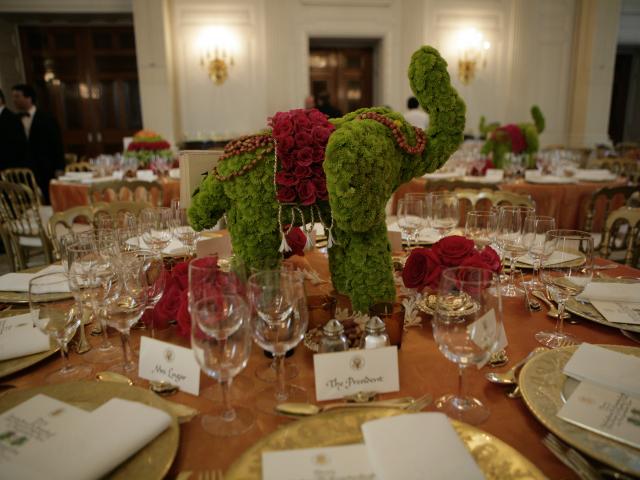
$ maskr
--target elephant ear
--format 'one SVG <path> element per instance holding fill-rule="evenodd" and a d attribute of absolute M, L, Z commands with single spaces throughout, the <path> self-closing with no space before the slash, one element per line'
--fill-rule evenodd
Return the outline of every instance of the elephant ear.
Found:
<path fill-rule="evenodd" d="M 465 126 L 465 116 L 466 108 L 464 103 L 453 86 L 447 70 L 447 64 L 435 48 L 428 46 L 423 46 L 413 54 L 409 68 L 408 74 L 412 90 L 422 107 L 430 116 L 429 126 L 426 132 L 427 136 L 427 145 L 422 156 L 412 156 L 407 159 L 410 166 L 403 169 L 402 183 L 412 178 L 433 171 L 442 166 L 463 141 L 463 133 Z"/>
<path fill-rule="evenodd" d="M 215 226 L 224 213 L 228 210 L 230 204 L 229 200 L 224 191 L 223 183 L 216 179 L 213 175 L 209 174 L 202 182 L 197 192 L 192 199 L 192 203 L 188 211 L 190 222 L 193 228 L 197 231 Z"/>

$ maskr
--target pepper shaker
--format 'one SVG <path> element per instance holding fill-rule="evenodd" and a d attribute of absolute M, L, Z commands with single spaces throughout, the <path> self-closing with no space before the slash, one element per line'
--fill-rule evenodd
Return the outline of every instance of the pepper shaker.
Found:
<path fill-rule="evenodd" d="M 361 339 L 360 348 L 367 349 L 381 348 L 390 345 L 389 337 L 386 331 L 384 322 L 379 317 L 375 316 L 370 318 L 365 325 L 364 333 Z"/>
<path fill-rule="evenodd" d="M 323 335 L 320 341 L 319 349 L 319 353 L 339 352 L 349 350 L 349 342 L 345 334 L 343 325 L 337 319 L 333 319 L 326 323 L 322 330 Z"/>

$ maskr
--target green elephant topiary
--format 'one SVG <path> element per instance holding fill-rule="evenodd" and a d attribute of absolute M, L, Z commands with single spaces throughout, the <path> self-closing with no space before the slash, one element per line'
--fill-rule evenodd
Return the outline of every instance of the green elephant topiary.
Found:
<path fill-rule="evenodd" d="M 387 239 L 385 205 L 393 193 L 403 182 L 441 167 L 461 143 L 465 122 L 465 105 L 451 84 L 446 63 L 434 48 L 426 46 L 413 53 L 409 69 L 409 79 L 413 92 L 430 116 L 430 126 L 426 132 L 413 127 L 398 113 L 384 107 L 362 109 L 329 121 L 315 110 L 296 110 L 276 114 L 271 120 L 272 130 L 229 143 L 215 171 L 205 178 L 193 200 L 189 215 L 195 229 L 211 228 L 225 213 L 234 250 L 249 266 L 261 269 L 275 267 L 290 248 L 287 239 L 293 225 L 301 225 L 309 238 L 313 222 L 319 221 L 324 225 L 328 240 L 330 269 L 335 290 L 349 296 L 355 311 L 366 311 L 374 302 L 393 301 L 395 293 L 390 246 Z"/>
<path fill-rule="evenodd" d="M 533 157 L 533 153 L 537 152 L 539 148 L 539 134 L 543 132 L 545 127 L 545 120 L 541 111 L 538 106 L 534 105 L 531 109 L 531 114 L 535 123 L 508 124 L 500 127 L 497 123 L 486 124 L 484 116 L 481 117 L 479 127 L 481 135 L 487 139 L 480 152 L 486 155 L 491 154 L 493 165 L 497 168 L 503 168 L 505 154 L 510 153 L 528 155 L 528 165 L 532 167 Z"/>

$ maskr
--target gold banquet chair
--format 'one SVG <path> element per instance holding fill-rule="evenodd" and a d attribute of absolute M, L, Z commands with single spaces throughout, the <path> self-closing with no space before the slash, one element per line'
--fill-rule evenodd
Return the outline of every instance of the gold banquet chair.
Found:
<path fill-rule="evenodd" d="M 94 205 L 99 202 L 126 201 L 141 201 L 154 206 L 163 206 L 163 186 L 157 181 L 125 180 L 116 180 L 114 181 L 101 182 L 92 184 L 89 189 L 89 196 L 90 204 Z"/>
<path fill-rule="evenodd" d="M 620 186 L 618 187 L 603 187 L 593 192 L 586 206 L 586 210 L 584 214 L 584 221 L 582 230 L 591 233 L 594 240 L 594 250 L 600 250 L 603 245 L 602 241 L 606 232 L 606 226 L 604 221 L 600 232 L 593 232 L 594 220 L 598 211 L 603 211 L 603 215 L 601 218 L 607 219 L 610 212 L 614 209 L 629 203 L 634 193 L 639 192 L 640 188 L 636 186 Z"/>
<path fill-rule="evenodd" d="M 69 164 L 65 166 L 65 173 L 68 172 L 89 172 L 93 170 L 91 164 L 88 162 L 85 161 L 81 162 L 76 162 Z"/>
<path fill-rule="evenodd" d="M 93 205 L 93 220 L 94 224 L 103 223 L 109 223 L 113 225 L 117 225 L 120 223 L 120 219 L 128 214 L 137 219 L 140 211 L 153 205 L 145 202 L 122 201 L 115 201 L 111 202 L 98 202 Z"/>
<path fill-rule="evenodd" d="M 461 202 L 470 204 L 470 207 L 465 210 L 476 210 L 480 209 L 487 210 L 493 207 L 497 207 L 503 205 L 512 205 L 516 206 L 521 205 L 535 208 L 535 203 L 530 195 L 498 190 L 480 189 L 482 190 L 466 189 L 457 189 L 453 192 Z"/>
<path fill-rule="evenodd" d="M 624 206 L 613 211 L 608 216 L 605 223 L 605 230 L 600 253 L 605 258 L 611 258 L 619 262 L 619 260 L 611 257 L 618 252 L 624 252 L 624 264 L 634 267 L 637 267 L 640 254 L 640 208 Z"/>
<path fill-rule="evenodd" d="M 36 200 L 40 206 L 44 204 L 44 197 L 36 181 L 33 171 L 28 168 L 8 168 L 0 172 L 0 180 L 2 181 L 25 185 L 33 191 L 36 195 Z"/>
<path fill-rule="evenodd" d="M 51 242 L 43 225 L 39 210 L 39 206 L 33 191 L 24 185 L 4 181 L 0 181 L 0 215 L 13 256 L 12 266 L 19 270 L 27 268 L 27 262 L 28 256 L 25 256 L 25 251 L 42 250 L 44 254 L 46 264 L 50 264 L 53 260 L 53 254 Z"/>
<path fill-rule="evenodd" d="M 89 230 L 92 228 L 94 213 L 94 209 L 89 206 L 76 206 L 61 212 L 54 213 L 48 222 L 48 231 L 53 247 L 55 255 L 57 259 L 61 259 L 61 248 L 60 239 L 69 232 L 80 232 L 85 230 Z"/>

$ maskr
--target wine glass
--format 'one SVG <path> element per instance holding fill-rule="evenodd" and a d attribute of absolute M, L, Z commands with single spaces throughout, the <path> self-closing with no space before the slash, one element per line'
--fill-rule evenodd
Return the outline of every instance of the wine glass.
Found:
<path fill-rule="evenodd" d="M 135 255 L 142 261 L 142 272 L 147 289 L 147 302 L 145 308 L 147 310 L 153 310 L 162 297 L 165 289 L 168 273 L 165 269 L 161 253 L 150 250 L 134 250 Z M 155 339 L 155 333 L 154 316 L 151 314 L 151 337 Z"/>
<path fill-rule="evenodd" d="M 105 299 L 104 308 L 107 324 L 120 332 L 124 360 L 122 365 L 118 370 L 127 375 L 135 371 L 136 366 L 133 360 L 129 342 L 130 330 L 140 319 L 146 306 L 148 289 L 143 270 L 143 261 L 133 252 L 123 253 L 122 265 L 118 272 L 117 278 Z"/>
<path fill-rule="evenodd" d="M 235 257 L 225 260 L 222 267 L 217 256 L 213 255 L 193 259 L 189 264 L 189 299 L 200 298 L 218 292 L 229 295 L 239 295 L 246 299 L 246 277 L 245 266 L 239 258 Z M 234 378 L 234 388 L 231 396 L 238 398 L 247 397 L 253 389 L 254 383 L 243 374 Z M 219 384 L 215 384 L 202 390 L 202 395 L 207 397 L 214 401 L 222 400 L 222 389 Z M 189 302 L 189 309 L 191 309 L 191 302 Z"/>
<path fill-rule="evenodd" d="M 533 270 L 532 279 L 524 283 L 527 287 L 538 290 L 545 288 L 540 279 L 539 269 L 541 264 L 552 252 L 545 252 L 545 245 L 546 233 L 551 230 L 556 230 L 556 225 L 555 218 L 550 216 L 538 215 L 530 215 L 525 218 L 525 222 L 523 230 L 524 236 L 524 243 L 528 250 L 529 255 L 533 261 Z"/>
<path fill-rule="evenodd" d="M 572 335 L 563 331 L 565 306 L 568 299 L 581 293 L 593 277 L 593 239 L 590 233 L 576 230 L 551 230 L 546 233 L 544 249 L 545 253 L 549 255 L 554 254 L 554 263 L 543 263 L 541 267 L 541 278 L 553 300 L 558 304 L 558 313 L 555 331 L 540 331 L 534 335 L 537 341 L 550 348 L 556 348 L 581 343 Z"/>
<path fill-rule="evenodd" d="M 67 348 L 68 343 L 73 337 L 81 323 L 82 316 L 76 314 L 75 309 L 69 307 L 68 299 L 51 301 L 47 293 L 54 291 L 63 291 L 68 285 L 68 278 L 63 273 L 50 273 L 34 277 L 30 280 L 28 290 L 29 305 L 34 324 L 43 332 L 56 341 L 59 346 L 64 363 L 61 369 L 46 376 L 47 383 L 56 383 L 87 378 L 92 372 L 92 368 L 84 364 L 69 364 Z"/>
<path fill-rule="evenodd" d="M 496 233 L 497 223 L 497 213 L 494 211 L 483 211 L 475 210 L 467 213 L 466 218 L 464 234 L 466 237 L 472 239 L 478 249 L 482 249 L 494 241 Z"/>
<path fill-rule="evenodd" d="M 436 408 L 451 417 L 472 424 L 479 424 L 489 416 L 489 410 L 480 400 L 466 394 L 464 387 L 464 371 L 471 365 L 482 365 L 486 363 L 498 344 L 502 320 L 502 303 L 498 286 L 499 282 L 497 275 L 486 269 L 467 267 L 456 267 L 445 270 L 442 274 L 440 281 L 435 313 L 432 322 L 434 338 L 440 350 L 447 359 L 457 364 L 459 377 L 457 394 L 445 395 L 436 401 Z"/>
<path fill-rule="evenodd" d="M 147 208 L 141 211 L 138 224 L 141 234 L 142 239 L 147 247 L 160 252 L 169 245 L 172 235 L 173 216 L 170 208 L 159 207 Z"/>
<path fill-rule="evenodd" d="M 523 231 L 526 217 L 535 213 L 534 209 L 531 207 L 517 205 L 513 206 L 501 206 L 498 215 L 496 239 L 502 254 L 510 260 L 509 282 L 502 287 L 502 295 L 506 297 L 514 297 L 524 294 L 523 290 L 515 285 L 515 263 L 517 258 L 527 253 L 528 248 L 524 241 L 524 233 Z"/>
<path fill-rule="evenodd" d="M 199 236 L 199 232 L 196 232 L 191 226 L 188 216 L 187 209 L 181 208 L 173 211 L 174 213 L 174 226 L 173 231 L 175 238 L 179 240 L 187 249 L 188 255 L 193 255 L 195 252 L 195 245 Z"/>
<path fill-rule="evenodd" d="M 242 296 L 224 294 L 214 289 L 201 289 L 190 301 L 192 322 L 191 335 L 191 344 L 196 359 L 204 373 L 218 381 L 222 391 L 222 406 L 217 408 L 213 415 L 203 415 L 202 420 L 202 427 L 213 436 L 232 436 L 242 434 L 251 428 L 255 422 L 255 415 L 246 407 L 232 406 L 230 400 L 230 390 L 233 379 L 245 368 L 250 354 L 252 341 L 250 314 L 249 308 Z"/>
<path fill-rule="evenodd" d="M 441 237 L 445 236 L 458 226 L 459 220 L 459 201 L 455 194 L 448 192 L 432 192 L 427 195 L 427 199 L 428 217 L 431 228 L 435 229 Z"/>
<path fill-rule="evenodd" d="M 255 403 L 258 409 L 267 413 L 275 413 L 274 409 L 277 404 L 285 402 L 307 402 L 307 393 L 303 388 L 285 383 L 284 360 L 287 351 L 293 348 L 302 340 L 308 324 L 308 315 L 302 277 L 297 272 L 281 270 L 271 270 L 256 273 L 249 278 L 248 287 L 248 296 L 254 311 L 252 316 L 254 341 L 262 348 L 274 354 L 277 364 L 276 374 L 277 382 L 258 393 Z"/>
<path fill-rule="evenodd" d="M 417 242 L 417 238 L 420 231 L 424 225 L 424 203 L 422 199 L 409 196 L 399 199 L 397 209 L 398 225 L 402 232 L 402 236 L 406 240 L 408 248 L 410 251 L 412 240 Z"/>

